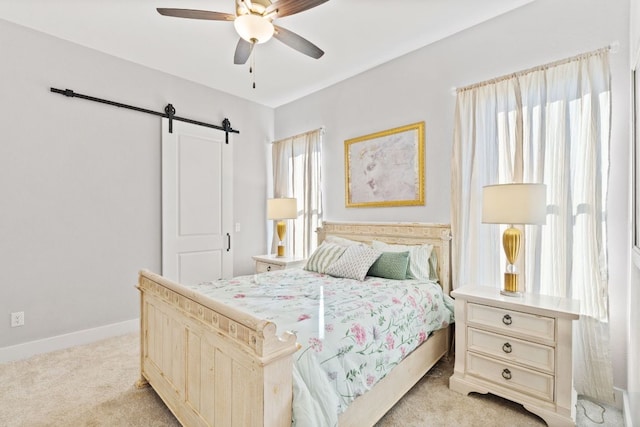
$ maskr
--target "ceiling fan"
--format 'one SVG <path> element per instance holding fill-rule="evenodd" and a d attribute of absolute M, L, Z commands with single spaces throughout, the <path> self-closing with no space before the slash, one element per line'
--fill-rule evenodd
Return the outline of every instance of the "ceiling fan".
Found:
<path fill-rule="evenodd" d="M 256 44 L 264 43 L 273 37 L 288 46 L 304 54 L 316 59 L 320 58 L 325 52 L 309 41 L 295 33 L 282 27 L 272 24 L 274 19 L 292 15 L 307 10 L 324 3 L 329 0 L 277 0 L 273 1 L 267 0 L 235 0 L 236 6 L 236 15 L 226 13 L 202 10 L 166 8 L 156 8 L 159 13 L 166 16 L 194 19 L 222 21 L 232 21 L 240 37 L 234 55 L 234 64 L 245 64 L 252 52 Z"/>

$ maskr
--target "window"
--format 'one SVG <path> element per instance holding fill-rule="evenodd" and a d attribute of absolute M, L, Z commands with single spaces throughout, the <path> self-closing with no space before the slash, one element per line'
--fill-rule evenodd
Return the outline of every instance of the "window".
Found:
<path fill-rule="evenodd" d="M 321 225 L 323 217 L 321 184 L 322 146 L 323 128 L 275 142 L 272 149 L 273 153 L 274 197 L 293 197 L 297 199 L 298 217 L 290 222 L 287 231 L 285 248 L 288 247 L 288 255 L 308 257 L 317 245 L 316 229 Z M 274 235 L 274 251 L 277 244 L 277 237 Z"/>

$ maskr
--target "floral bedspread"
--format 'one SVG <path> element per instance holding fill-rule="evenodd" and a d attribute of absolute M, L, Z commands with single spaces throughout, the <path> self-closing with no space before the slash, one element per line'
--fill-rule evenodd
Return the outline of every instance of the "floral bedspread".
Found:
<path fill-rule="evenodd" d="M 294 426 L 336 426 L 338 414 L 344 411 L 351 401 L 368 390 L 434 331 L 453 323 L 453 302 L 436 283 L 414 280 L 393 280 L 371 277 L 362 282 L 350 279 L 337 278 L 299 269 L 288 269 L 212 282 L 205 282 L 190 288 L 264 319 L 271 320 L 277 325 L 279 334 L 287 330 L 295 333 L 302 347 L 294 356 Z"/>

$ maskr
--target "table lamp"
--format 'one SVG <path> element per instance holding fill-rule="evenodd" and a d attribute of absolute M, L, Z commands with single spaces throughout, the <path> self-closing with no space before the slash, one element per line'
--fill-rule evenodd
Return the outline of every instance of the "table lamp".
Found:
<path fill-rule="evenodd" d="M 544 224 L 546 220 L 546 186 L 542 184 L 527 184 L 519 183 L 513 184 L 490 185 L 483 187 L 482 218 L 482 223 L 499 224 L 507 224 L 510 226 L 503 232 L 503 247 L 508 262 L 504 276 L 504 282 L 501 294 L 509 296 L 519 296 L 523 293 L 519 292 L 518 282 L 518 273 L 515 265 L 520 249 L 521 231 L 513 225 L 538 224 Z"/>
<path fill-rule="evenodd" d="M 267 213 L 268 219 L 277 221 L 277 225 L 276 229 L 279 240 L 279 243 L 277 249 L 277 257 L 285 257 L 285 252 L 284 239 L 286 232 L 286 226 L 285 219 L 293 219 L 297 218 L 297 202 L 295 198 L 274 198 L 267 200 Z"/>

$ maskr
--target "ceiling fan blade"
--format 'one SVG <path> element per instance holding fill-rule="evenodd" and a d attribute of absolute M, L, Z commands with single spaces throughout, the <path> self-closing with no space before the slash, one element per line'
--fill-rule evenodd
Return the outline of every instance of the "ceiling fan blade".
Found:
<path fill-rule="evenodd" d="M 234 56 L 234 64 L 245 64 L 249 57 L 255 45 L 254 43 L 251 43 L 241 38 L 240 38 L 237 44 Z"/>
<path fill-rule="evenodd" d="M 157 8 L 157 10 L 161 15 L 168 16 L 183 18 L 196 19 L 209 20 L 230 21 L 234 21 L 237 16 L 225 13 L 202 10 L 185 9 L 165 8 Z"/>
<path fill-rule="evenodd" d="M 315 59 L 320 58 L 325 52 L 315 45 L 304 38 L 293 32 L 285 29 L 279 26 L 274 25 L 275 31 L 273 37 L 292 48 Z"/>
<path fill-rule="evenodd" d="M 263 15 L 266 15 L 273 12 L 277 9 L 277 16 L 282 17 L 291 15 L 310 9 L 328 1 L 329 0 L 278 0 L 269 5 L 266 9 Z"/>

